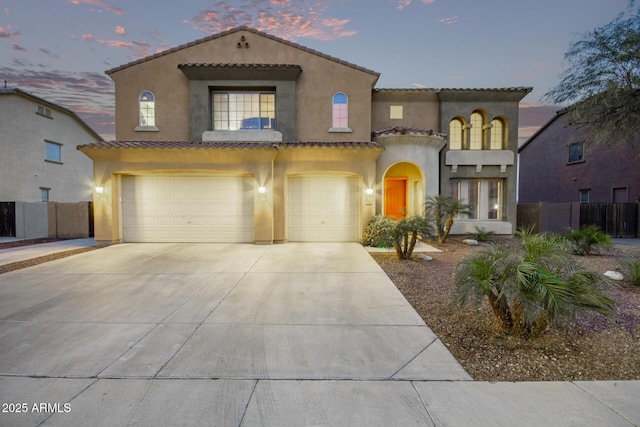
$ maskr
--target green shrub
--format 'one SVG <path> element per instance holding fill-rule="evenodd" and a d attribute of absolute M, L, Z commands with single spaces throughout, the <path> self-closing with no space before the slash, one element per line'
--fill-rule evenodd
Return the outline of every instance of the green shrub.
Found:
<path fill-rule="evenodd" d="M 433 222 L 428 214 L 424 216 L 415 216 L 408 218 L 404 218 L 395 222 L 394 227 L 391 232 L 391 236 L 393 239 L 393 244 L 397 255 L 400 260 L 406 260 L 411 259 L 412 254 L 418 239 L 426 239 L 433 238 Z"/>
<path fill-rule="evenodd" d="M 508 333 L 528 338 L 539 334 L 582 311 L 599 313 L 609 317 L 613 312 L 616 303 L 604 294 L 604 285 L 609 282 L 599 273 L 584 269 L 571 255 L 566 246 L 564 239 L 549 234 L 535 234 L 528 230 L 517 232 L 519 238 L 511 242 L 492 246 L 465 259 L 457 266 L 454 275 L 454 296 L 460 306 L 470 303 L 478 304 L 486 298 L 495 316 Z"/>
<path fill-rule="evenodd" d="M 626 259 L 621 261 L 621 269 L 625 278 L 629 280 L 633 286 L 640 286 L 640 261 L 633 259 Z"/>
<path fill-rule="evenodd" d="M 394 241 L 392 234 L 392 230 L 394 229 L 396 221 L 388 217 L 385 217 L 381 215 L 376 215 L 368 223 L 364 230 L 362 244 L 366 246 L 388 248 L 393 247 Z"/>
<path fill-rule="evenodd" d="M 493 231 L 489 231 L 479 227 L 476 227 L 476 240 L 479 242 L 484 242 L 489 240 L 491 236 L 495 234 Z"/>
<path fill-rule="evenodd" d="M 581 230 L 576 230 L 569 228 L 567 231 L 567 238 L 571 243 L 573 245 L 574 251 L 577 255 L 588 255 L 594 251 L 598 251 L 611 246 L 611 238 L 607 235 L 601 232 L 597 226 L 593 225 L 588 225 L 579 229 Z"/>

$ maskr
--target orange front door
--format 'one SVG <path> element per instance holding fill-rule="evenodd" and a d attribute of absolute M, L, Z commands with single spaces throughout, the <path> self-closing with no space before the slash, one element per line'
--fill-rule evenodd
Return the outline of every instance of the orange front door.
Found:
<path fill-rule="evenodd" d="M 400 219 L 406 216 L 407 202 L 407 178 L 397 178 L 385 178 L 385 184 L 384 215 Z"/>

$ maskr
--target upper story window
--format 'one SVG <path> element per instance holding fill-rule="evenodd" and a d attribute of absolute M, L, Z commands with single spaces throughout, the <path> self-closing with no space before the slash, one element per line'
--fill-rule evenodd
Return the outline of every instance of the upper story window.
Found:
<path fill-rule="evenodd" d="M 403 119 L 403 106 L 401 105 L 391 105 L 390 108 L 390 119 Z"/>
<path fill-rule="evenodd" d="M 37 108 L 36 114 L 49 118 L 52 118 L 52 113 L 50 109 L 39 105 Z"/>
<path fill-rule="evenodd" d="M 142 131 L 156 131 L 158 130 L 155 124 L 155 95 L 150 91 L 146 90 L 141 92 L 139 96 L 139 125 L 135 130 Z"/>
<path fill-rule="evenodd" d="M 470 120 L 471 125 L 469 139 L 469 148 L 473 150 L 483 150 L 484 134 L 485 133 L 484 126 L 484 117 L 480 112 L 476 111 L 477 112 L 472 113 Z"/>
<path fill-rule="evenodd" d="M 465 127 L 462 119 L 456 118 L 450 122 L 449 134 L 450 150 L 462 150 L 464 146 L 464 129 Z"/>
<path fill-rule="evenodd" d="M 583 141 L 578 143 L 574 143 L 569 145 L 569 156 L 568 163 L 575 163 L 584 161 L 584 145 Z"/>
<path fill-rule="evenodd" d="M 342 130 L 348 130 L 348 99 L 346 93 L 339 92 L 334 95 L 332 101 L 332 126 L 331 130 L 337 131 Z"/>
<path fill-rule="evenodd" d="M 275 130 L 276 126 L 275 92 L 214 92 L 212 96 L 213 110 L 213 130 Z"/>
<path fill-rule="evenodd" d="M 501 150 L 505 149 L 505 129 L 504 122 L 500 119 L 493 119 L 491 123 L 491 136 L 490 140 L 489 149 L 494 150 Z"/>
<path fill-rule="evenodd" d="M 61 149 L 62 145 L 60 144 L 48 141 L 45 141 L 46 147 L 46 151 L 45 160 L 51 162 L 62 163 Z"/>

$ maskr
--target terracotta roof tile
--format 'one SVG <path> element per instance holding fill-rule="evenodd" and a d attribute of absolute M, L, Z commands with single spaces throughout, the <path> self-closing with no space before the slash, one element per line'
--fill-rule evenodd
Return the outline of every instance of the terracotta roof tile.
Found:
<path fill-rule="evenodd" d="M 438 137 L 442 139 L 446 139 L 446 134 L 436 132 L 432 129 L 424 129 L 401 126 L 395 126 L 393 127 L 389 127 L 377 130 L 372 132 L 372 137 L 382 136 L 387 135 L 423 135 L 434 136 Z"/>
<path fill-rule="evenodd" d="M 185 63 L 183 64 L 178 64 L 178 69 L 189 68 L 244 68 L 267 69 L 301 69 L 301 65 L 291 64 L 271 64 L 249 63 Z"/>
<path fill-rule="evenodd" d="M 78 146 L 78 148 L 125 149 L 267 149 L 288 148 L 311 147 L 315 148 L 319 147 L 338 148 L 383 148 L 380 144 L 373 142 L 291 142 L 276 143 L 256 142 L 191 142 L 169 141 L 104 141 Z"/>

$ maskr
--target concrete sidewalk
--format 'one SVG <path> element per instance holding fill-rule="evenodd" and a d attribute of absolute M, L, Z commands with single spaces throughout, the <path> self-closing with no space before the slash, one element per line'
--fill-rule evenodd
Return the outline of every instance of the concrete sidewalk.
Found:
<path fill-rule="evenodd" d="M 60 425 L 68 426 L 163 425 L 296 426 L 300 425 L 391 426 L 420 425 L 502 425 L 507 426 L 572 425 L 640 425 L 640 381 L 599 382 L 495 383 L 473 382 L 362 247 L 357 244 L 290 244 L 270 246 L 227 244 L 122 244 L 0 275 L 0 400 L 7 408 L 0 415 L 0 425 Z"/>
<path fill-rule="evenodd" d="M 85 238 L 83 239 L 72 239 L 46 243 L 16 247 L 7 249 L 0 249 L 0 265 L 4 265 L 16 262 L 27 260 L 60 252 L 89 247 L 96 247 L 95 238 Z M 0 241 L 9 241 L 9 239 Z"/>

